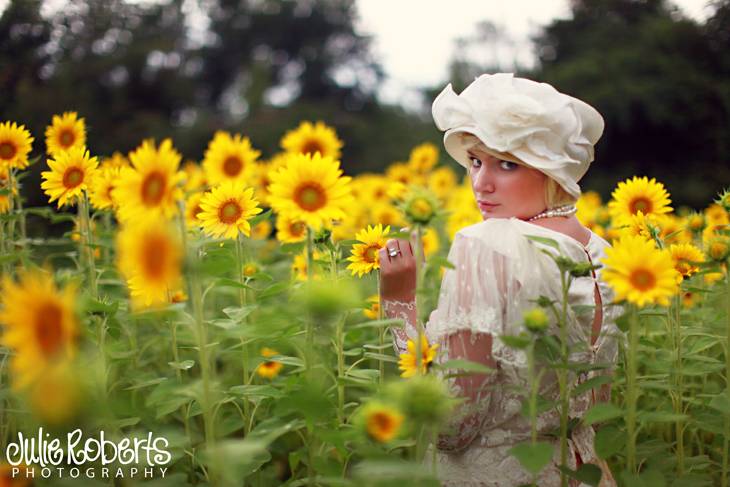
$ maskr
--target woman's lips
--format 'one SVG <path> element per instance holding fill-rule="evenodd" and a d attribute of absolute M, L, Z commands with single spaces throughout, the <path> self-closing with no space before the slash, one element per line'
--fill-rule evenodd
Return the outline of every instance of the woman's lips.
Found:
<path fill-rule="evenodd" d="M 484 201 L 480 201 L 479 200 L 478 205 L 481 210 L 488 210 L 496 208 L 499 204 L 483 202 Z"/>

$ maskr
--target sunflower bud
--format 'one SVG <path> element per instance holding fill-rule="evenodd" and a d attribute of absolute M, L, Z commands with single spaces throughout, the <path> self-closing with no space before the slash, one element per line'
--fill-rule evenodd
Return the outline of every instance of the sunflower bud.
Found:
<path fill-rule="evenodd" d="M 730 212 L 730 189 L 725 189 L 722 194 L 719 195 L 718 199 L 715 200 L 715 202 L 724 208 L 726 212 Z"/>
<path fill-rule="evenodd" d="M 445 385 L 441 379 L 433 375 L 418 375 L 408 380 L 395 382 L 387 386 L 385 391 L 386 395 L 394 400 L 406 417 L 418 424 L 436 426 L 443 424 L 449 417 L 455 402 L 449 395 Z"/>
<path fill-rule="evenodd" d="M 706 250 L 709 257 L 713 260 L 717 262 L 723 262 L 727 260 L 730 253 L 730 239 L 723 237 L 716 237 L 711 239 L 708 243 Z"/>
<path fill-rule="evenodd" d="M 413 224 L 428 225 L 438 214 L 439 206 L 437 200 L 429 193 L 425 191 L 414 191 L 406 198 L 402 208 L 408 221 Z"/>
<path fill-rule="evenodd" d="M 534 308 L 524 313 L 523 319 L 525 327 L 532 333 L 541 333 L 545 331 L 549 325 L 548 315 L 540 308 Z"/>

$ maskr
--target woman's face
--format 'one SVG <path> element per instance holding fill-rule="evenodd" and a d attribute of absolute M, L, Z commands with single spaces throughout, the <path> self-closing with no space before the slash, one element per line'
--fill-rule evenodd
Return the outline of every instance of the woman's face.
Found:
<path fill-rule="evenodd" d="M 468 151 L 471 163 L 469 170 L 473 191 L 481 213 L 484 219 L 491 218 L 504 218 L 515 217 L 523 219 L 529 218 L 545 210 L 545 187 L 547 176 L 538 170 L 508 161 L 500 160 L 476 147 Z"/>

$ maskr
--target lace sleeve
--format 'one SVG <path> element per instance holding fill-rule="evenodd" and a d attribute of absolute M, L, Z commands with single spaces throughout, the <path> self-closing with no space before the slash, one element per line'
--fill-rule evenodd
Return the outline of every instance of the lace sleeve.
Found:
<path fill-rule="evenodd" d="M 417 331 L 415 322 L 416 316 L 416 302 L 413 300 L 407 302 L 394 300 L 383 300 L 382 305 L 385 316 L 389 318 L 397 319 L 401 319 L 405 322 L 403 327 L 391 327 L 390 329 L 393 339 L 393 344 L 395 352 L 399 355 L 407 351 L 407 341 L 410 339 L 415 341 L 417 337 Z"/>

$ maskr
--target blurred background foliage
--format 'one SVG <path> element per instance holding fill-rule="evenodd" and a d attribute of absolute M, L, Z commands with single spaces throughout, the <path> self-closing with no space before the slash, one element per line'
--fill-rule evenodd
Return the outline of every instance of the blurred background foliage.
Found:
<path fill-rule="evenodd" d="M 450 79 L 424 90 L 424 106 L 418 111 L 379 102 L 376 90 L 386 76 L 371 50 L 371 39 L 356 31 L 357 3 L 353 0 L 173 0 L 130 4 L 120 0 L 53 1 L 11 0 L 0 18 L 0 118 L 25 124 L 36 138 L 34 155 L 44 152 L 43 131 L 53 114 L 73 109 L 87 120 L 90 150 L 97 155 L 110 155 L 115 149 L 126 153 L 148 137 L 171 137 L 187 159 L 200 160 L 213 131 L 223 129 L 248 135 L 266 158 L 277 152 L 280 136 L 303 120 L 322 120 L 335 127 L 344 144 L 342 164 L 347 174 L 381 170 L 394 161 L 406 159 L 411 148 L 424 140 L 440 144 L 440 135 L 430 119 L 430 101 L 450 80 L 459 91 L 480 73 L 502 70 L 500 65 L 484 65 L 459 54 L 465 44 L 479 51 L 502 41 L 500 29 L 485 18 L 480 35 L 459 40 L 449 65 Z M 653 176 L 666 184 L 676 203 L 699 207 L 730 182 L 730 0 L 714 1 L 711 14 L 703 24 L 685 17 L 665 0 L 573 0 L 571 19 L 556 19 L 532 40 L 538 63 L 519 74 L 551 84 L 596 106 L 606 120 L 606 132 L 598 145 L 596 162 L 583 181 L 583 187 L 598 190 L 606 198 L 617 182 L 633 174 Z M 37 188 L 43 163 L 35 165 L 27 185 Z M 30 206 L 45 204 L 45 196 L 30 196 Z"/>

